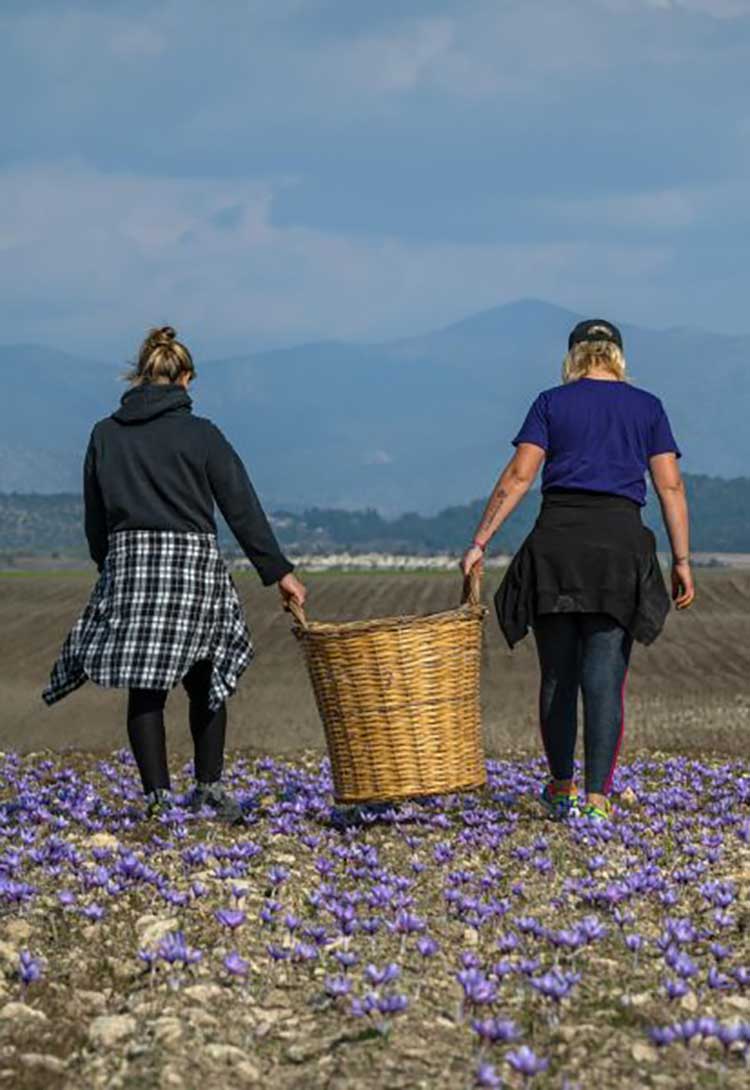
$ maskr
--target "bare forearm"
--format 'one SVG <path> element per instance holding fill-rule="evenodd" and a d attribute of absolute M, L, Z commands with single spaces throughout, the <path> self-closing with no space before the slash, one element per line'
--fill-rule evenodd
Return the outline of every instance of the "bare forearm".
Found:
<path fill-rule="evenodd" d="M 475 533 L 474 540 L 484 548 L 506 519 L 518 505 L 529 489 L 532 482 L 518 477 L 512 470 L 506 470 L 500 477 L 491 494 Z"/>
<path fill-rule="evenodd" d="M 659 497 L 664 523 L 670 541 L 673 557 L 684 562 L 689 558 L 689 521 L 688 506 L 684 486 L 681 482 L 678 486 L 659 490 Z"/>

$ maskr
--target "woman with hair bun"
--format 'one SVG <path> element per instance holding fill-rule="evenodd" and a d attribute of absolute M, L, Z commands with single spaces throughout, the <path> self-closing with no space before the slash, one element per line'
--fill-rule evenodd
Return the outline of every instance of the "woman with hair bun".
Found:
<path fill-rule="evenodd" d="M 641 523 L 641 509 L 645 502 L 647 470 L 657 493 L 672 549 L 672 596 L 678 609 L 690 607 L 695 595 L 690 565 L 688 510 L 678 462 L 680 453 L 660 399 L 628 383 L 621 334 L 612 323 L 597 319 L 579 323 L 571 333 L 563 368 L 563 384 L 538 395 L 514 441 L 517 451 L 497 482 L 462 565 L 465 575 L 481 561 L 490 539 L 528 491 L 543 464 L 542 509 L 533 530 L 510 565 L 495 600 L 500 625 L 511 648 L 533 627 L 541 670 L 540 725 L 551 776 L 540 797 L 549 815 L 558 819 L 581 813 L 595 821 L 610 817 L 609 792 L 623 734 L 625 684 L 633 639 L 649 645 L 659 634 L 669 611 L 669 598 L 656 555 L 654 534 Z M 579 690 L 583 696 L 586 797 L 582 806 L 573 780 Z"/>
<path fill-rule="evenodd" d="M 191 354 L 168 325 L 148 333 L 118 410 L 93 428 L 84 464 L 85 529 L 91 555 L 100 573 L 88 605 L 66 640 L 42 698 L 50 705 L 90 680 L 103 686 L 128 689 L 127 730 L 143 785 L 148 814 L 158 814 L 171 805 L 163 712 L 169 690 L 181 681 L 188 694 L 196 782 L 188 803 L 195 811 L 207 806 L 225 821 L 242 821 L 241 807 L 222 785 L 227 700 L 254 654 L 235 586 L 217 547 L 214 502 L 265 585 L 278 584 L 283 601 L 304 604 L 306 592 L 278 544 L 240 458 L 218 428 L 208 420 L 194 415 L 187 388 L 197 375 Z"/>

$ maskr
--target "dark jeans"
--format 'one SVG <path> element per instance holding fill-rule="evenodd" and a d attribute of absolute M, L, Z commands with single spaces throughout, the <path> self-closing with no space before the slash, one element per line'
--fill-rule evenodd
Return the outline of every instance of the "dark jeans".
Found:
<path fill-rule="evenodd" d="M 130 689 L 127 716 L 128 736 L 142 780 L 144 792 L 149 793 L 158 788 L 170 788 L 170 781 L 167 761 L 164 710 L 168 694 L 168 690 Z M 214 713 L 208 707 L 208 697 L 212 663 L 204 660 L 195 664 L 184 677 L 182 683 L 188 694 L 190 727 L 193 740 L 195 777 L 199 782 L 211 783 L 220 779 L 222 771 L 227 718 L 225 703 Z"/>
<path fill-rule="evenodd" d="M 624 690 L 632 644 L 631 635 L 607 614 L 591 613 L 545 614 L 537 618 L 534 630 L 541 670 L 540 721 L 542 736 L 552 776 L 559 780 L 572 779 L 574 772 L 574 757 L 577 733 L 578 689 L 583 695 L 585 771 L 586 791 L 606 795 L 610 790 L 624 727 Z"/>

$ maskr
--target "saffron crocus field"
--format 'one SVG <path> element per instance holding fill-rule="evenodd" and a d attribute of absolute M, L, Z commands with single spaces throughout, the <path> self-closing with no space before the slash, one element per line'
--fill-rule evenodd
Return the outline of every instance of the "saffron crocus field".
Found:
<path fill-rule="evenodd" d="M 562 1087 L 746 1087 L 750 1050 L 750 763 L 736 759 L 698 760 L 653 753 L 621 767 L 616 780 L 618 815 L 611 825 L 553 824 L 541 817 L 535 797 L 544 777 L 542 762 L 527 757 L 490 762 L 490 784 L 484 793 L 409 804 L 345 829 L 335 827 L 326 763 L 235 757 L 227 776 L 246 808 L 249 825 L 237 831 L 178 808 L 162 818 L 144 822 L 132 758 L 120 751 L 106 759 L 41 754 L 0 756 L 0 1085 L 17 1089 L 75 1087 L 167 1088 L 272 1086 L 276 1088 Z M 187 789 L 187 768 L 175 786 Z"/>

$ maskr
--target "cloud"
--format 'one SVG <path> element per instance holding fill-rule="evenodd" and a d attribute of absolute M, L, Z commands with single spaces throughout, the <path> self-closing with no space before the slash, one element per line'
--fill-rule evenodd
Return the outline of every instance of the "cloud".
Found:
<path fill-rule="evenodd" d="M 662 234 L 689 227 L 695 223 L 706 203 L 707 194 L 697 191 L 666 189 L 656 191 L 615 193 L 585 198 L 559 199 L 553 198 L 532 202 L 532 207 L 553 220 L 588 228 L 599 227 L 648 233 Z"/>
<path fill-rule="evenodd" d="M 681 11 L 699 13 L 717 19 L 732 19 L 744 17 L 750 14 L 750 0 L 645 0 L 646 6 L 679 13 Z"/>
<path fill-rule="evenodd" d="M 0 277 L 3 338 L 47 339 L 69 347 L 130 342 L 143 325 L 167 314 L 227 348 L 324 336 L 376 338 L 423 329 L 507 298 L 529 293 L 587 309 L 592 296 L 645 322 L 657 308 L 675 322 L 690 320 L 722 267 L 721 318 L 744 312 L 744 256 L 747 246 L 748 123 L 745 96 L 749 0 L 438 0 L 383 0 L 369 5 L 343 0 L 230 0 L 213 6 L 200 0 L 7 0 L 0 8 L 0 90 L 14 106 L 5 119 L 0 196 Z"/>
<path fill-rule="evenodd" d="M 579 242 L 496 245 L 481 244 L 408 243 L 392 237 L 350 237 L 273 222 L 274 183 L 263 181 L 185 180 L 105 173 L 75 163 L 0 172 L 0 307 L 5 341 L 44 340 L 63 347 L 105 351 L 118 344 L 124 352 L 147 326 L 168 321 L 198 339 L 212 355 L 239 351 L 265 343 L 332 337 L 374 340 L 430 327 L 520 295 L 545 295 L 567 303 L 599 291 L 604 276 L 612 292 L 661 272 L 671 261 L 668 247 Z"/>

